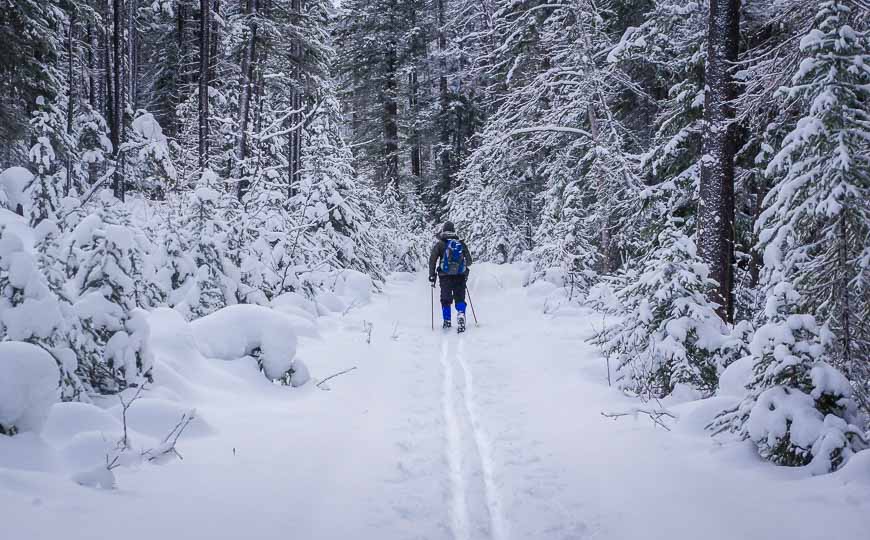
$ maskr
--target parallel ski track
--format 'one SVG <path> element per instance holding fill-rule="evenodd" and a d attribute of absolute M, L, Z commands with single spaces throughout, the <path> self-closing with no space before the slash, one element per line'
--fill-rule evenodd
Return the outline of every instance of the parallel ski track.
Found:
<path fill-rule="evenodd" d="M 490 442 L 482 432 L 477 407 L 473 398 L 474 390 L 473 376 L 464 356 L 464 338 L 459 335 L 456 347 L 450 347 L 453 337 L 446 335 L 442 337 L 440 358 L 443 371 L 442 402 L 446 431 L 446 451 L 450 480 L 450 509 L 452 537 L 456 540 L 475 540 L 481 538 L 493 540 L 507 540 L 506 524 L 501 513 L 502 506 L 495 484 Z M 473 514 L 476 508 L 480 512 L 486 512 L 486 516 Z M 458 393 L 462 394 L 460 401 Z"/>
<path fill-rule="evenodd" d="M 463 372 L 465 386 L 463 390 L 465 407 L 473 434 L 476 452 L 481 464 L 484 491 L 489 515 L 490 535 L 493 540 L 507 540 L 506 525 L 501 512 L 502 505 L 494 481 L 494 466 L 490 442 L 484 434 L 481 427 L 476 405 L 473 398 L 474 392 L 474 386 L 472 373 L 464 357 L 464 340 L 461 336 L 459 340 L 456 358 Z"/>

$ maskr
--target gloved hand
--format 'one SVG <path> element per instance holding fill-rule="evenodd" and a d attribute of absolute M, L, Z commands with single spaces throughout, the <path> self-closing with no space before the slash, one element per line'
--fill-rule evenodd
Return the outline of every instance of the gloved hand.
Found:
<path fill-rule="evenodd" d="M 428 279 L 429 279 L 429 281 L 432 285 L 434 287 L 436 280 L 436 276 L 434 275 L 430 275 Z"/>

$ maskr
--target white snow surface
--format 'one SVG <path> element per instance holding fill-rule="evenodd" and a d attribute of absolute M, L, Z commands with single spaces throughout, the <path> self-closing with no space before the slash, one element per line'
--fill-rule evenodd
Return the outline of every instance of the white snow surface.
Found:
<path fill-rule="evenodd" d="M 666 404 L 680 419 L 669 422 L 672 432 L 657 428 L 643 415 L 612 420 L 600 412 L 627 410 L 640 405 L 607 386 L 606 363 L 586 341 L 602 315 L 566 305 L 543 314 L 541 303 L 551 287 L 522 288 L 528 269 L 478 264 L 472 268 L 471 290 L 480 327 L 470 318 L 466 335 L 430 329 L 430 289 L 423 275 L 396 274 L 368 304 L 314 318 L 311 305 L 291 296 L 275 301 L 272 314 L 314 321 L 321 337 L 300 335 L 295 351 L 305 359 L 315 383 L 341 371 L 357 368 L 324 383 L 292 388 L 269 382 L 251 361 L 215 360 L 247 351 L 221 341 L 238 328 L 249 337 L 255 329 L 266 335 L 269 316 L 226 312 L 206 331 L 170 309 L 156 309 L 148 317 L 156 383 L 128 412 L 131 437 L 138 448 L 157 443 L 188 407 L 197 408 L 197 419 L 177 444 L 184 458 L 159 467 L 146 464 L 106 471 L 93 459 L 109 452 L 121 427 L 119 402 L 53 405 L 43 432 L 0 438 L 0 517 L 4 538 L 114 539 L 151 540 L 156 538 L 285 540 L 514 539 L 718 540 L 862 538 L 870 526 L 870 452 L 860 452 L 835 474 L 813 477 L 808 470 L 777 467 L 760 460 L 751 442 L 716 442 L 702 429 L 718 411 L 734 403 L 733 396 Z M 738 366 L 730 375 L 730 389 L 739 388 L 747 373 Z"/>

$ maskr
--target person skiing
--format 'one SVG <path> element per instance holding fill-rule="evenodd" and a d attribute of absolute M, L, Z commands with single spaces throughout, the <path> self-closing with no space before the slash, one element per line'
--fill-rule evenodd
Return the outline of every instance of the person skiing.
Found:
<path fill-rule="evenodd" d="M 444 222 L 441 233 L 436 234 L 437 241 L 432 248 L 429 259 L 429 281 L 434 289 L 436 278 L 440 281 L 440 299 L 442 307 L 443 323 L 443 328 L 451 328 L 451 305 L 455 303 L 457 314 L 457 329 L 460 333 L 465 331 L 466 289 L 466 284 L 472 260 L 471 255 L 465 242 L 459 238 L 455 231 L 455 226 L 451 221 Z"/>

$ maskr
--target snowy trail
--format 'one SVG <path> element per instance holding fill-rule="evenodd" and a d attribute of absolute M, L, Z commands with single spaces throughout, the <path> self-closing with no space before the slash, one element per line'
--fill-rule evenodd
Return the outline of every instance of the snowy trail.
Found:
<path fill-rule="evenodd" d="M 186 397 L 213 429 L 209 435 L 186 439 L 179 445 L 185 461 L 118 471 L 118 490 L 104 491 L 79 487 L 62 475 L 0 468 L 0 515 L 4 538 L 35 540 L 54 538 L 100 540 L 123 536 L 128 540 L 152 540 L 156 538 L 286 540 L 577 540 L 582 539 L 643 540 L 816 540 L 829 537 L 860 538 L 870 526 L 870 482 L 849 482 L 837 475 L 806 479 L 795 471 L 762 464 L 745 445 L 719 447 L 701 431 L 714 405 L 707 403 L 676 407 L 682 418 L 671 433 L 656 429 L 642 418 L 614 421 L 601 417 L 601 411 L 627 408 L 634 404 L 608 387 L 604 361 L 585 340 L 599 316 L 582 309 L 543 314 L 540 301 L 520 286 L 520 271 L 480 264 L 471 280 L 480 323 L 462 336 L 429 328 L 429 288 L 423 276 L 390 281 L 370 305 L 320 320 L 322 339 L 303 339 L 298 352 L 318 379 L 355 366 L 359 368 L 328 382 L 328 392 L 311 385 L 295 390 L 267 385 L 252 366 L 217 361 L 202 365 L 177 362 L 171 376 L 185 377 Z"/>

